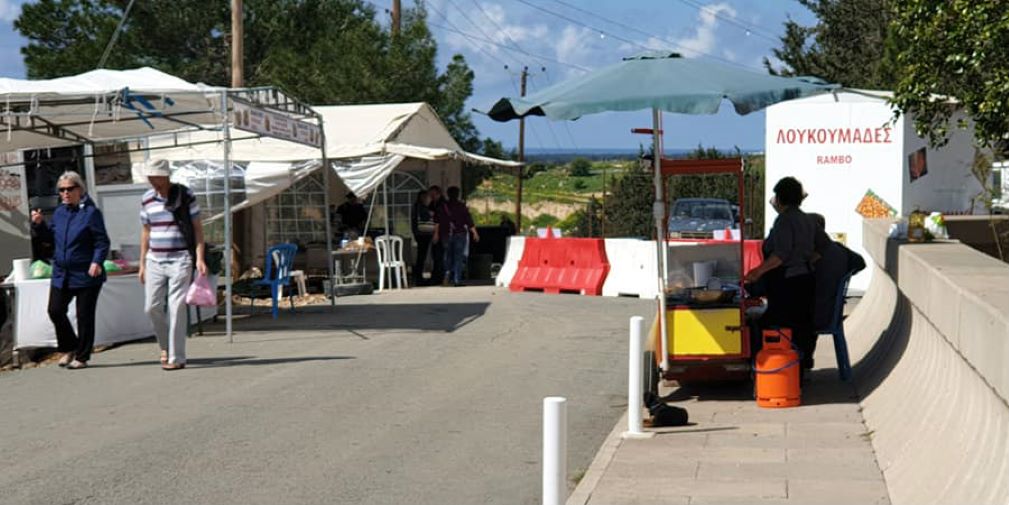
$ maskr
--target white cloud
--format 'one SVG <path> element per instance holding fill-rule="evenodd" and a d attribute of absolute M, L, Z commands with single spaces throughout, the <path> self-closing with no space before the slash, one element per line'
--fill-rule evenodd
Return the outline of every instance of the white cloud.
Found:
<path fill-rule="evenodd" d="M 12 22 L 21 14 L 21 5 L 24 0 L 0 0 L 0 21 L 7 22 Z"/>
<path fill-rule="evenodd" d="M 679 50 L 687 57 L 695 57 L 712 53 L 717 44 L 715 33 L 719 20 L 718 15 L 736 19 L 737 11 L 726 3 L 708 5 L 697 14 L 699 23 L 691 36 L 678 39 Z"/>

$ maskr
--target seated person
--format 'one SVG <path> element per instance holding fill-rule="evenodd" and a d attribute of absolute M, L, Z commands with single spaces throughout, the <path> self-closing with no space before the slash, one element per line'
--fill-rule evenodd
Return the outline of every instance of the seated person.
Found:
<path fill-rule="evenodd" d="M 825 329 L 830 325 L 835 306 L 837 293 L 841 286 L 844 277 L 849 274 L 854 274 L 864 269 L 866 264 L 863 258 L 843 245 L 828 238 L 817 249 L 813 262 L 815 283 L 814 310 L 814 327 L 819 330 Z M 810 213 L 809 216 L 817 226 L 817 230 L 825 235 L 825 219 L 821 214 Z"/>
<path fill-rule="evenodd" d="M 367 210 L 357 197 L 353 192 L 348 192 L 346 196 L 346 202 L 340 205 L 336 210 L 344 229 L 341 231 L 353 231 L 359 234 L 363 234 L 368 216 Z"/>

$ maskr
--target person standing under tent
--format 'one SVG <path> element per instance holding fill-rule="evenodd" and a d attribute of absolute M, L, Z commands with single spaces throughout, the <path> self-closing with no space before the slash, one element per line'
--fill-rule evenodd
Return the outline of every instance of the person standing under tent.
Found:
<path fill-rule="evenodd" d="M 62 204 L 54 212 L 51 225 L 46 224 L 39 209 L 31 211 L 32 235 L 53 244 L 51 284 L 48 305 L 48 314 L 55 327 L 59 352 L 63 353 L 58 365 L 73 370 L 86 368 L 94 345 L 97 301 L 106 276 L 103 264 L 109 252 L 110 244 L 102 213 L 85 191 L 82 177 L 74 171 L 66 171 L 58 178 L 57 187 Z M 66 312 L 72 299 L 76 301 L 77 333 L 75 333 Z"/>
<path fill-rule="evenodd" d="M 145 287 L 145 310 L 151 319 L 160 349 L 162 369 L 177 370 L 185 367 L 186 315 L 185 296 L 188 290 L 194 265 L 200 275 L 206 275 L 207 269 L 204 258 L 205 248 L 199 207 L 191 191 L 186 186 L 170 183 L 170 166 L 167 160 L 159 160 L 149 164 L 145 172 L 152 187 L 143 195 L 140 214 L 142 229 L 139 280 Z"/>
<path fill-rule="evenodd" d="M 443 285 L 462 286 L 463 269 L 466 264 L 466 256 L 468 248 L 468 240 L 471 235 L 474 242 L 479 242 L 479 236 L 469 211 L 465 203 L 459 200 L 460 194 L 460 189 L 454 186 L 448 188 L 447 193 L 448 199 L 437 208 L 435 214 L 436 227 L 433 239 L 435 243 L 444 242 L 444 263 L 446 270 L 444 277 Z"/>
<path fill-rule="evenodd" d="M 770 202 L 778 215 L 763 245 L 764 261 L 745 275 L 745 283 L 763 282 L 766 290 L 767 309 L 760 319 L 760 328 L 765 329 L 774 327 L 791 328 L 794 343 L 802 355 L 802 369 L 812 369 L 816 338 L 813 318 L 815 294 L 815 283 L 812 266 L 815 251 L 822 248 L 822 240 L 827 236 L 818 230 L 814 220 L 801 210 L 800 206 L 806 195 L 800 182 L 792 177 L 784 177 L 773 188 L 775 195 Z M 761 339 L 760 335 L 754 335 L 755 353 Z"/>
<path fill-rule="evenodd" d="M 350 232 L 354 234 L 353 238 L 363 235 L 368 216 L 367 210 L 355 193 L 349 191 L 346 195 L 346 201 L 335 209 L 340 218 L 340 221 L 345 231 Z"/>
<path fill-rule="evenodd" d="M 445 275 L 444 254 L 444 244 L 437 241 L 433 241 L 431 251 L 433 264 L 432 268 L 431 283 L 436 284 L 442 281 Z M 429 207 L 433 217 L 438 209 L 445 201 L 440 186 L 436 185 L 431 185 L 428 190 L 430 202 Z"/>
<path fill-rule="evenodd" d="M 414 285 L 419 286 L 424 283 L 423 272 L 433 237 L 435 226 L 433 215 L 429 207 L 431 197 L 427 191 L 419 191 L 411 215 L 411 226 L 414 238 L 417 243 L 416 258 L 413 267 Z"/>

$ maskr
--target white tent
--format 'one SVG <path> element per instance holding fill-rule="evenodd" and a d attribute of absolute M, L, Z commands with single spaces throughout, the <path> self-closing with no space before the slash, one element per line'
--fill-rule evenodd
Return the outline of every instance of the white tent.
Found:
<path fill-rule="evenodd" d="M 361 195 L 372 193 L 406 157 L 427 160 L 459 160 L 473 164 L 519 167 L 520 163 L 485 157 L 464 151 L 453 138 L 432 107 L 425 103 L 331 106 L 314 106 L 313 110 L 323 117 L 327 155 L 335 170 L 349 190 Z M 320 159 L 317 150 L 272 139 L 235 136 L 231 159 L 249 163 L 249 172 L 270 180 L 272 185 L 257 185 L 247 188 L 247 199 L 234 210 L 253 205 L 281 192 L 307 173 L 304 162 Z M 218 134 L 207 131 L 151 139 L 152 156 L 179 162 L 220 159 L 220 153 L 212 143 Z M 135 178 L 141 177 L 137 170 L 143 160 L 138 156 L 134 158 Z M 287 163 L 291 174 L 287 176 L 275 172 L 283 169 L 282 163 Z M 189 144 L 188 147 L 173 148 L 174 143 Z M 315 169 L 322 165 L 316 162 Z"/>

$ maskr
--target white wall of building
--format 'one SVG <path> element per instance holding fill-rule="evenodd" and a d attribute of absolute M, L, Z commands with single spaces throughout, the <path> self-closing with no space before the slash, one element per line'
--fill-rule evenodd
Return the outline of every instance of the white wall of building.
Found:
<path fill-rule="evenodd" d="M 859 93 L 842 92 L 780 103 L 768 108 L 766 118 L 766 181 L 765 197 L 766 227 L 771 228 L 775 214 L 768 202 L 773 193 L 773 186 L 781 177 L 794 176 L 800 180 L 809 196 L 803 204 L 804 211 L 824 214 L 828 233 L 843 240 L 849 248 L 865 256 L 862 240 L 862 217 L 854 210 L 869 189 L 903 215 L 917 209 L 929 211 L 962 212 L 970 209 L 970 199 L 980 191 L 980 186 L 969 173 L 974 154 L 971 131 L 956 130 L 948 145 L 940 149 L 927 148 L 927 141 L 915 135 L 910 118 L 903 116 L 896 118 L 883 93 L 870 92 L 872 96 Z M 925 146 L 928 173 L 912 182 L 909 171 L 909 154 Z M 851 289 L 856 292 L 865 291 L 872 273 L 867 269 L 852 279 Z"/>

